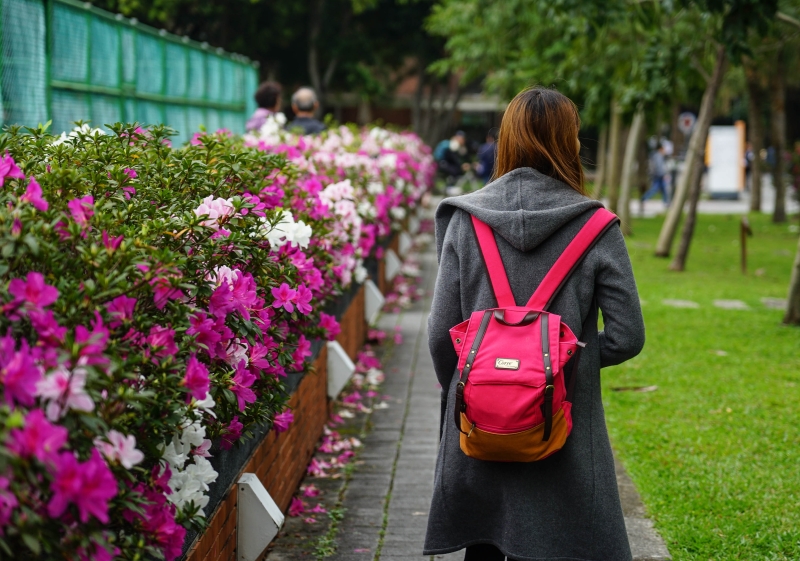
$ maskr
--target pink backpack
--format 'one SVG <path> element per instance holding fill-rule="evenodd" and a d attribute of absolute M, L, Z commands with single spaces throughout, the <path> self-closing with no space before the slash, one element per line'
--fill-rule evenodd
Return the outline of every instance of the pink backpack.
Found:
<path fill-rule="evenodd" d="M 597 210 L 557 260 L 525 306 L 517 306 L 491 228 L 473 216 L 472 221 L 499 307 L 474 312 L 469 319 L 452 328 L 450 334 L 459 357 L 454 420 L 460 432 L 460 448 L 467 455 L 481 460 L 527 462 L 541 460 L 561 449 L 572 429 L 571 405 L 576 375 L 579 349 L 584 346 L 558 315 L 546 311 L 563 285 L 588 251 L 618 219 L 613 213 L 601 208 Z M 570 379 L 565 383 L 564 366 L 575 356 Z"/>

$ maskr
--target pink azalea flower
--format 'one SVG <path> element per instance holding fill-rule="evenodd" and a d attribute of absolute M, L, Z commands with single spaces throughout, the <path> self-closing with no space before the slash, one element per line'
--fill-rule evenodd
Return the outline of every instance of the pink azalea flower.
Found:
<path fill-rule="evenodd" d="M 238 414 L 232 418 L 232 419 L 228 426 L 223 431 L 221 435 L 221 441 L 220 445 L 223 450 L 230 450 L 234 442 L 238 441 L 241 437 L 243 428 L 243 424 L 239 421 Z"/>
<path fill-rule="evenodd" d="M 297 517 L 301 514 L 305 512 L 305 507 L 301 499 L 297 497 L 293 497 L 288 511 L 289 516 L 293 517 Z"/>
<path fill-rule="evenodd" d="M 110 238 L 107 231 L 103 230 L 102 235 L 102 240 L 105 248 L 108 253 L 112 253 L 118 249 L 120 245 L 124 238 L 125 237 L 121 235 L 115 238 Z"/>
<path fill-rule="evenodd" d="M 209 372 L 204 364 L 197 360 L 196 355 L 192 354 L 187 364 L 186 373 L 183 380 L 183 384 L 189 392 L 190 396 L 198 400 L 204 400 L 208 392 L 210 384 L 209 379 Z"/>
<path fill-rule="evenodd" d="M 36 310 L 32 310 L 29 314 L 29 318 L 41 341 L 43 341 L 51 345 L 59 345 L 63 340 L 67 332 L 67 328 L 59 326 L 52 311 Z"/>
<path fill-rule="evenodd" d="M 98 452 L 95 448 L 86 462 L 80 463 L 72 452 L 61 452 L 52 466 L 53 481 L 51 485 L 53 495 L 47 506 L 49 516 L 59 518 L 65 511 L 71 502 L 78 508 L 80 522 L 87 523 L 91 515 L 103 523 L 108 523 L 108 501 L 117 494 L 117 482 Z"/>
<path fill-rule="evenodd" d="M 87 227 L 90 219 L 94 214 L 94 201 L 93 196 L 88 195 L 78 199 L 78 198 L 70 200 L 67 205 L 73 220 L 83 228 Z"/>
<path fill-rule="evenodd" d="M 250 320 L 249 309 L 253 307 L 257 299 L 256 284 L 251 274 L 238 271 L 232 286 L 232 299 L 236 308 L 245 319 Z"/>
<path fill-rule="evenodd" d="M 303 519 L 303 522 L 307 524 L 313 524 L 317 522 L 317 521 L 315 518 L 311 517 L 307 517 Z"/>
<path fill-rule="evenodd" d="M 113 328 L 119 327 L 122 323 L 132 321 L 137 300 L 136 298 L 128 297 L 124 295 L 120 295 L 109 302 L 105 305 L 107 311 L 113 319 L 108 325 Z"/>
<path fill-rule="evenodd" d="M 103 323 L 99 312 L 95 312 L 95 319 L 91 326 L 93 330 L 89 331 L 85 326 L 77 326 L 75 330 L 75 342 L 80 345 L 79 354 L 81 358 L 81 364 L 86 365 L 109 364 L 109 359 L 103 355 L 106 348 L 109 337 L 109 332 Z"/>
<path fill-rule="evenodd" d="M 288 410 L 275 416 L 273 423 L 273 428 L 276 433 L 280 433 L 285 432 L 289 429 L 290 424 L 294 421 L 294 416 L 292 412 Z"/>
<path fill-rule="evenodd" d="M 305 285 L 310 289 L 313 290 L 318 290 L 324 285 L 324 280 L 321 271 L 315 267 L 307 271 L 300 272 Z"/>
<path fill-rule="evenodd" d="M 136 194 L 136 189 L 133 187 L 123 187 L 122 189 L 126 200 L 130 200 L 132 196 Z"/>
<path fill-rule="evenodd" d="M 212 194 L 202 200 L 202 202 L 194 211 L 195 215 L 199 217 L 205 215 L 209 218 L 201 222 L 202 225 L 213 229 L 218 230 L 220 226 L 220 222 L 227 217 L 233 215 L 235 211 L 233 205 L 229 200 L 221 198 L 216 198 Z"/>
<path fill-rule="evenodd" d="M 320 315 L 320 319 L 318 325 L 321 328 L 326 331 L 328 340 L 334 340 L 341 330 L 339 323 L 334 316 L 322 312 Z"/>
<path fill-rule="evenodd" d="M 198 345 L 204 346 L 209 356 L 213 358 L 216 355 L 215 350 L 216 344 L 221 340 L 221 335 L 215 327 L 215 321 L 211 319 L 203 312 L 198 312 L 189 317 L 190 328 L 186 331 L 186 335 L 196 335 L 195 340 Z"/>
<path fill-rule="evenodd" d="M 209 311 L 218 318 L 223 318 L 227 316 L 227 314 L 235 308 L 235 304 L 231 287 L 227 282 L 222 282 L 213 292 L 209 300 Z"/>
<path fill-rule="evenodd" d="M 0 477 L 0 536 L 4 536 L 4 529 L 8 524 L 17 508 L 18 502 L 15 495 L 8 490 L 11 481 L 5 477 Z"/>
<path fill-rule="evenodd" d="M 130 168 L 126 168 L 122 171 L 126 174 L 132 179 L 134 179 L 138 177 L 137 173 L 134 169 Z"/>
<path fill-rule="evenodd" d="M 45 307 L 53 303 L 57 300 L 59 293 L 56 288 L 44 282 L 44 277 L 41 273 L 32 271 L 27 274 L 25 281 L 18 279 L 12 279 L 9 284 L 7 291 L 19 301 L 23 301 L 36 308 Z"/>
<path fill-rule="evenodd" d="M 0 187 L 2 187 L 6 178 L 11 178 L 24 179 L 24 175 L 12 157 L 6 153 L 7 154 L 0 159 Z"/>
<path fill-rule="evenodd" d="M 54 458 L 67 441 L 68 433 L 66 428 L 49 423 L 40 409 L 34 409 L 26 415 L 23 429 L 12 429 L 9 434 L 8 448 L 22 458 L 36 457 L 42 464 Z"/>
<path fill-rule="evenodd" d="M 120 552 L 119 549 L 108 544 L 102 545 L 94 541 L 93 540 L 92 545 L 88 551 L 82 547 L 78 551 L 80 561 L 113 561 Z"/>
<path fill-rule="evenodd" d="M 58 419 L 69 409 L 80 411 L 89 412 L 94 410 L 94 403 L 90 396 L 84 391 L 87 375 L 87 371 L 83 368 L 76 368 L 71 372 L 62 366 L 36 384 L 36 395 L 47 401 L 46 412 L 48 419 L 54 421 Z"/>
<path fill-rule="evenodd" d="M 21 220 L 17 217 L 15 217 L 12 223 L 11 235 L 16 238 L 20 236 L 22 232 L 22 224 Z"/>
<path fill-rule="evenodd" d="M 182 548 L 185 537 L 186 531 L 184 527 L 176 522 L 174 514 L 174 507 L 169 507 L 165 505 L 154 505 L 146 509 L 143 529 L 146 534 L 153 537 L 155 543 L 161 550 L 166 561 L 173 561 L 182 555 Z"/>
<path fill-rule="evenodd" d="M 320 491 L 314 484 L 306 486 L 303 490 L 303 496 L 311 498 L 316 497 L 320 495 Z"/>
<path fill-rule="evenodd" d="M 155 356 L 163 358 L 163 357 L 172 356 L 178 352 L 178 348 L 174 341 L 175 330 L 165 327 L 156 325 L 151 328 L 147 338 L 147 342 L 154 352 Z"/>
<path fill-rule="evenodd" d="M 299 339 L 297 349 L 292 353 L 292 358 L 294 362 L 293 366 L 298 372 L 302 369 L 305 358 L 311 356 L 311 344 L 302 334 Z"/>
<path fill-rule="evenodd" d="M 293 300 L 299 312 L 303 314 L 309 314 L 312 310 L 310 303 L 313 297 L 312 291 L 308 289 L 302 284 L 300 284 L 297 289 L 296 294 Z"/>
<path fill-rule="evenodd" d="M 180 289 L 173 287 L 168 277 L 160 277 L 152 280 L 150 283 L 153 289 L 154 297 L 154 302 L 158 310 L 163 310 L 169 300 L 175 300 L 183 297 L 183 293 Z"/>
<path fill-rule="evenodd" d="M 192 452 L 192 454 L 197 455 L 208 458 L 212 457 L 209 451 L 211 447 L 212 443 L 210 439 L 204 439 L 201 445 L 195 448 Z"/>
<path fill-rule="evenodd" d="M 47 201 L 42 196 L 42 191 L 41 187 L 35 178 L 31 178 L 24 194 L 20 198 L 21 201 L 28 202 L 38 210 L 43 212 L 47 210 L 49 206 Z"/>
<path fill-rule="evenodd" d="M 275 300 L 272 305 L 272 307 L 277 308 L 283 307 L 287 312 L 292 313 L 294 310 L 294 306 L 293 301 L 296 296 L 297 292 L 286 283 L 282 283 L 280 287 L 272 288 L 271 292 Z"/>
<path fill-rule="evenodd" d="M 232 380 L 233 384 L 229 389 L 236 395 L 238 406 L 240 411 L 244 411 L 247 403 L 253 403 L 256 399 L 256 394 L 249 388 L 257 378 L 250 371 L 246 369 L 246 360 L 241 360 L 236 367 L 236 373 Z"/>
<path fill-rule="evenodd" d="M 0 386 L 3 391 L 5 401 L 13 407 L 15 403 L 27 406 L 33 405 L 36 392 L 37 383 L 40 383 L 42 375 L 40 367 L 35 364 L 34 359 L 30 352 L 27 341 L 22 341 L 19 349 L 15 351 L 15 340 L 10 336 L 0 337 Z"/>
<path fill-rule="evenodd" d="M 107 442 L 97 439 L 95 445 L 109 461 L 118 461 L 123 467 L 129 470 L 134 466 L 142 462 L 144 458 L 144 454 L 136 448 L 136 438 L 132 435 L 125 435 L 115 430 L 111 430 L 106 434 Z"/>
<path fill-rule="evenodd" d="M 319 504 L 318 504 L 308 512 L 313 513 L 324 514 L 328 512 L 321 503 Z"/>

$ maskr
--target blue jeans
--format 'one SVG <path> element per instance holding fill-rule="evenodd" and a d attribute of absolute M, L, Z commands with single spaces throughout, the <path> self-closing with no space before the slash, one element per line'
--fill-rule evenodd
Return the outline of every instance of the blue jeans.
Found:
<path fill-rule="evenodd" d="M 658 193 L 662 193 L 662 198 L 665 204 L 669 204 L 669 195 L 667 191 L 666 184 L 664 176 L 653 176 L 652 179 L 651 187 L 642 197 L 642 201 L 647 200 Z"/>

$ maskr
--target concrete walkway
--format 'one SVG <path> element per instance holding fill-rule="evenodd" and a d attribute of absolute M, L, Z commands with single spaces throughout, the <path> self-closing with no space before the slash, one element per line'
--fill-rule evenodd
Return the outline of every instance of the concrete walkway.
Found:
<path fill-rule="evenodd" d="M 372 430 L 366 438 L 352 477 L 346 489 L 342 505 L 346 510 L 337 535 L 338 549 L 332 559 L 339 561 L 393 561 L 421 559 L 439 440 L 440 392 L 427 346 L 427 318 L 436 275 L 435 255 L 431 249 L 421 256 L 422 277 L 421 285 L 426 295 L 409 310 L 399 315 L 384 315 L 378 327 L 389 332 L 399 325 L 403 335 L 403 343 L 394 349 L 385 365 L 386 379 L 381 392 L 391 397 L 389 409 L 374 410 L 371 418 Z M 663 542 L 645 516 L 641 502 L 631 481 L 618 465 L 618 477 L 630 541 L 636 560 L 658 561 L 670 558 Z M 464 551 L 452 554 L 435 556 L 435 559 L 462 560 Z"/>

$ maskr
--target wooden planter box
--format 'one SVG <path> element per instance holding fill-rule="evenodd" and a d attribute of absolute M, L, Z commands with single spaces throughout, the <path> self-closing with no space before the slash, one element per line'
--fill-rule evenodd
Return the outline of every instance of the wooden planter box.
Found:
<path fill-rule="evenodd" d="M 236 483 L 243 473 L 255 473 L 282 511 L 286 511 L 293 495 L 304 475 L 329 416 L 330 403 L 327 394 L 327 349 L 323 342 L 317 341 L 312 348 L 316 354 L 311 373 L 304 375 L 290 375 L 287 384 L 293 392 L 289 404 L 296 418 L 286 432 L 280 434 L 264 429 L 257 431 L 255 438 L 230 451 L 212 450 L 212 464 L 221 475 L 210 491 L 209 525 L 203 535 L 193 537 L 187 535 L 187 550 L 184 557 L 188 561 L 236 561 L 237 528 L 236 495 Z M 336 307 L 342 328 L 337 340 L 354 362 L 366 339 L 367 327 L 364 317 L 364 288 L 361 286 L 344 295 Z"/>

